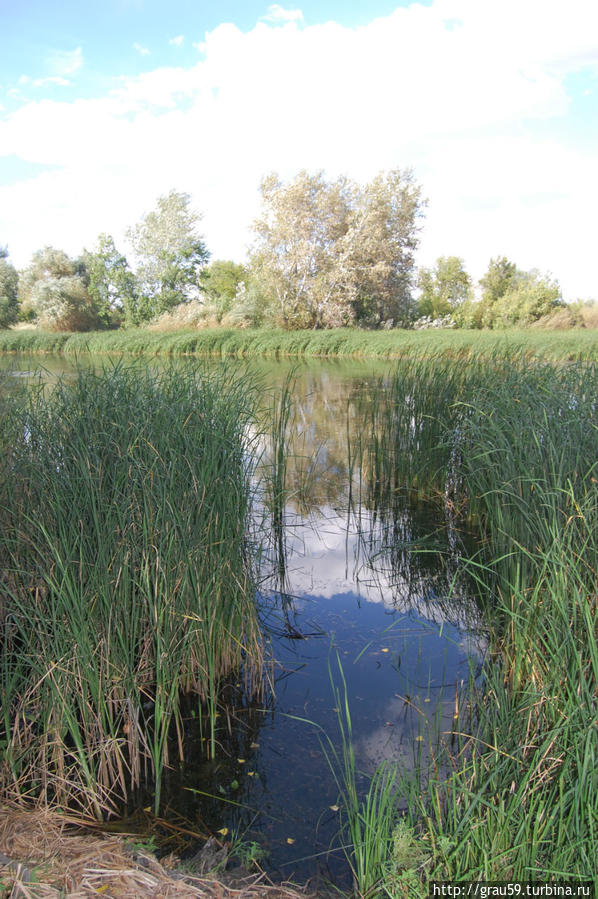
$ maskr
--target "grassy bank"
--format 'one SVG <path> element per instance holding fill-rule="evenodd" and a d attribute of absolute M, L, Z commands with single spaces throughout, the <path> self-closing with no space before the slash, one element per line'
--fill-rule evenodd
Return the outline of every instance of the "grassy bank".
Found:
<path fill-rule="evenodd" d="M 221 358 L 248 358 L 253 357 L 290 358 L 330 357 L 397 358 L 407 355 L 445 355 L 449 357 L 467 358 L 473 355 L 520 355 L 561 360 L 598 360 L 598 332 L 584 329 L 555 332 L 529 330 L 500 332 L 451 330 L 441 331 L 413 331 L 403 330 L 374 332 L 346 329 L 323 331 L 232 330 L 214 329 L 166 332 L 138 330 L 69 334 L 44 332 L 36 330 L 14 330 L 0 331 L 0 353 L 115 354 L 155 357 L 207 356 Z"/>
<path fill-rule="evenodd" d="M 99 373 L 80 370 L 73 382 L 61 383 L 51 392 L 31 389 L 25 401 L 6 406 L 3 417 L 0 491 L 1 641 L 0 789 L 7 795 L 41 799 L 101 817 L 119 807 L 146 783 L 153 791 L 157 811 L 163 767 L 184 757 L 185 747 L 182 707 L 204 721 L 205 754 L 214 756 L 221 683 L 231 674 L 244 681 L 249 695 L 262 688 L 262 646 L 255 605 L 256 571 L 248 542 L 253 448 L 248 426 L 255 413 L 255 389 L 221 371 L 207 375 L 196 367 L 152 373 L 116 364 Z"/>
<path fill-rule="evenodd" d="M 392 522 L 393 498 L 417 479 L 458 522 L 475 521 L 482 537 L 478 553 L 462 558 L 485 613 L 490 640 L 483 685 L 461 693 L 463 707 L 470 703 L 477 709 L 475 729 L 467 712 L 440 745 L 429 745 L 434 762 L 426 772 L 399 772 L 391 794 L 385 787 L 385 806 L 372 827 L 371 800 L 380 795 L 380 779 L 373 781 L 369 802 L 348 809 L 349 818 L 360 818 L 374 842 L 386 844 L 386 863 L 359 869 L 359 859 L 369 856 L 361 845 L 353 853 L 361 895 L 427 895 L 430 880 L 547 880 L 571 877 L 596 878 L 598 851 L 598 685 L 597 594 L 598 548 L 598 367 L 590 365 L 560 367 L 544 364 L 515 365 L 499 360 L 458 372 L 439 359 L 432 364 L 402 362 L 393 381 L 380 389 L 362 462 L 371 500 Z M 401 798 L 407 811 L 390 820 L 387 808 Z M 453 773 L 448 779 L 438 774 L 447 759 Z"/>

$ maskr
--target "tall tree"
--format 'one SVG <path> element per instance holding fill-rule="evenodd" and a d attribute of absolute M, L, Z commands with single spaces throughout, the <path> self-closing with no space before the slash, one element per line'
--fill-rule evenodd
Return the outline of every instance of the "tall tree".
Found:
<path fill-rule="evenodd" d="M 343 177 L 327 182 L 322 172 L 311 174 L 303 170 L 289 183 L 283 183 L 275 173 L 270 175 L 261 182 L 262 212 L 254 224 L 255 240 L 250 262 L 252 281 L 265 297 L 277 324 L 287 328 L 340 326 L 358 322 L 375 326 L 392 319 L 395 324 L 407 319 L 411 302 L 410 290 L 413 266 L 413 252 L 417 244 L 417 221 L 422 205 L 419 187 L 414 184 L 411 174 L 394 171 L 381 174 L 364 188 Z"/>
<path fill-rule="evenodd" d="M 505 256 L 499 256 L 491 259 L 486 274 L 481 278 L 479 283 L 483 290 L 482 297 L 482 302 L 487 305 L 493 304 L 516 286 L 521 277 L 521 273 L 515 263 L 510 262 Z"/>
<path fill-rule="evenodd" d="M 8 260 L 8 250 L 0 246 L 0 328 L 6 328 L 17 321 L 18 315 L 18 274 L 16 269 Z"/>
<path fill-rule="evenodd" d="M 418 315 L 435 318 L 452 313 L 471 297 L 472 286 L 470 277 L 466 271 L 463 259 L 455 256 L 438 257 L 434 268 L 423 267 L 419 269 L 417 283 L 421 293 L 418 305 Z"/>
<path fill-rule="evenodd" d="M 33 254 L 30 265 L 19 275 L 19 290 L 24 310 L 33 312 L 42 326 L 55 330 L 85 331 L 98 327 L 101 323 L 88 289 L 89 279 L 82 259 L 74 260 L 61 250 L 48 246 Z"/>
<path fill-rule="evenodd" d="M 136 279 L 129 267 L 126 257 L 117 250 L 113 238 L 109 235 L 103 233 L 99 235 L 97 243 L 93 251 L 85 252 L 84 256 L 89 279 L 88 289 L 100 317 L 106 325 L 112 324 L 116 318 L 122 315 L 128 324 L 137 324 L 137 298 Z"/>
<path fill-rule="evenodd" d="M 137 264 L 136 272 L 139 288 L 137 304 L 137 320 L 148 320 L 179 304 L 196 298 L 199 294 L 199 275 L 210 257 L 202 237 L 198 232 L 199 214 L 192 209 L 190 195 L 172 190 L 166 195 L 158 198 L 156 209 L 145 215 L 137 225 L 127 231 L 127 237 L 133 249 Z"/>
<path fill-rule="evenodd" d="M 412 291 L 414 276 L 414 256 L 419 240 L 419 220 L 423 215 L 425 202 L 410 170 L 393 169 L 387 172 L 382 172 L 361 190 L 358 189 L 351 238 L 354 248 L 352 257 L 357 287 L 357 294 L 354 308 L 356 321 L 375 326 L 383 324 L 406 325 L 411 320 L 414 310 Z"/>

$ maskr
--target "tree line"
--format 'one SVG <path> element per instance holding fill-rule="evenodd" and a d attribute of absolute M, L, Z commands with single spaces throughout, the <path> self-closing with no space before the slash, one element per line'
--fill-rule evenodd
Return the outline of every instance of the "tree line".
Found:
<path fill-rule="evenodd" d="M 395 169 L 381 173 L 363 186 L 343 176 L 329 181 L 322 172 L 302 172 L 286 183 L 273 173 L 261 181 L 261 211 L 253 226 L 253 240 L 247 265 L 225 260 L 212 260 L 199 226 L 201 217 L 192 207 L 190 195 L 172 190 L 157 200 L 156 207 L 125 233 L 133 266 L 108 234 L 100 234 L 95 246 L 74 259 L 50 245 L 34 253 L 29 265 L 19 273 L 9 261 L 7 250 L 0 248 L 0 328 L 22 321 L 36 321 L 41 327 L 69 331 L 138 326 L 162 320 L 245 327 L 324 328 L 352 326 L 378 328 L 434 326 L 488 328 L 529 324 L 564 306 L 558 282 L 535 271 L 523 271 L 502 255 L 492 259 L 477 292 L 461 258 L 454 256 L 440 257 L 433 267 L 416 269 L 415 258 L 426 203 L 411 171 Z"/>

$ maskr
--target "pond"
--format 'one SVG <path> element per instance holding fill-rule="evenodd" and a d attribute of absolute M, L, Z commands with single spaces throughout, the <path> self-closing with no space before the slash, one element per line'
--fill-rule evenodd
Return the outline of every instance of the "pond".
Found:
<path fill-rule="evenodd" d="M 240 838 L 273 878 L 304 880 L 318 873 L 343 884 L 347 865 L 335 842 L 339 829 L 338 789 L 326 755 L 339 746 L 339 714 L 346 727 L 345 692 L 349 709 L 360 788 L 365 788 L 372 773 L 383 761 L 399 762 L 405 771 L 424 770 L 436 745 L 451 738 L 462 686 L 479 675 L 485 648 L 479 613 L 461 574 L 460 558 L 469 537 L 458 530 L 450 503 L 408 490 L 395 491 L 391 501 L 375 498 L 362 452 L 367 436 L 368 403 L 375 401 L 389 364 L 345 362 L 311 363 L 293 369 L 290 417 L 285 433 L 285 499 L 276 528 L 263 526 L 271 536 L 265 547 L 264 575 L 259 600 L 264 632 L 271 648 L 273 692 L 265 703 L 248 702 L 231 682 L 229 705 L 221 712 L 220 751 L 215 760 L 206 761 L 200 722 L 187 721 L 185 766 L 169 772 L 164 783 L 162 816 L 190 831 Z M 289 373 L 290 365 L 255 362 L 248 368 L 276 398 Z M 0 359 L 24 383 L 40 366 L 37 358 Z M 70 369 L 64 358 L 43 358 L 44 378 L 50 382 Z M 148 793 L 137 796 L 140 808 L 148 803 Z"/>

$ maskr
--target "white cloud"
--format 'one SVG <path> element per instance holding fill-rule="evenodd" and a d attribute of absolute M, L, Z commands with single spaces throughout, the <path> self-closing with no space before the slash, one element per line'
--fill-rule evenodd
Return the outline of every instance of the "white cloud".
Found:
<path fill-rule="evenodd" d="M 65 86 L 69 86 L 73 83 L 68 79 L 61 76 L 48 76 L 34 79 L 26 75 L 21 75 L 18 84 L 25 85 L 32 85 L 35 87 L 42 87 L 48 85 Z"/>
<path fill-rule="evenodd" d="M 570 107 L 564 77 L 587 66 L 598 73 L 598 59 L 592 38 L 598 31 L 598 5 L 592 0 L 572 0 L 566 17 L 556 0 L 436 0 L 429 8 L 415 3 L 357 29 L 334 24 L 280 28 L 262 21 L 246 34 L 230 23 L 221 25 L 205 36 L 196 65 L 158 69 L 121 82 L 119 89 L 100 97 L 66 102 L 27 102 L 0 123 L 0 152 L 60 168 L 28 182 L 0 188 L 0 233 L 22 265 L 34 249 L 50 241 L 74 253 L 104 230 L 118 236 L 171 187 L 189 191 L 204 214 L 203 229 L 215 257 L 241 258 L 249 236 L 247 228 L 257 211 L 259 179 L 272 168 L 288 178 L 303 167 L 369 179 L 382 168 L 411 166 L 430 201 L 422 235 L 421 262 L 430 265 L 438 255 L 462 255 L 472 275 L 480 277 L 490 257 L 504 253 L 521 266 L 553 271 L 568 296 L 597 294 L 590 213 L 598 204 L 594 148 L 578 138 L 557 139 L 558 131 L 565 131 Z"/>
<path fill-rule="evenodd" d="M 299 9 L 288 10 L 277 4 L 271 4 L 268 8 L 267 13 L 261 17 L 261 21 L 274 23 L 285 22 L 299 22 L 303 21 L 303 12 Z"/>
<path fill-rule="evenodd" d="M 151 52 L 147 47 L 143 46 L 136 42 L 134 42 L 133 45 L 133 49 L 135 49 L 139 54 L 143 56 L 150 55 Z"/>
<path fill-rule="evenodd" d="M 179 35 L 175 37 L 174 37 L 169 40 L 169 44 L 173 46 L 179 47 L 183 45 L 184 40 L 184 36 L 183 35 Z"/>
<path fill-rule="evenodd" d="M 46 61 L 48 68 L 53 76 L 64 76 L 71 75 L 78 71 L 83 65 L 83 55 L 81 47 L 77 47 L 74 51 L 70 51 L 54 50 L 47 56 Z"/>

